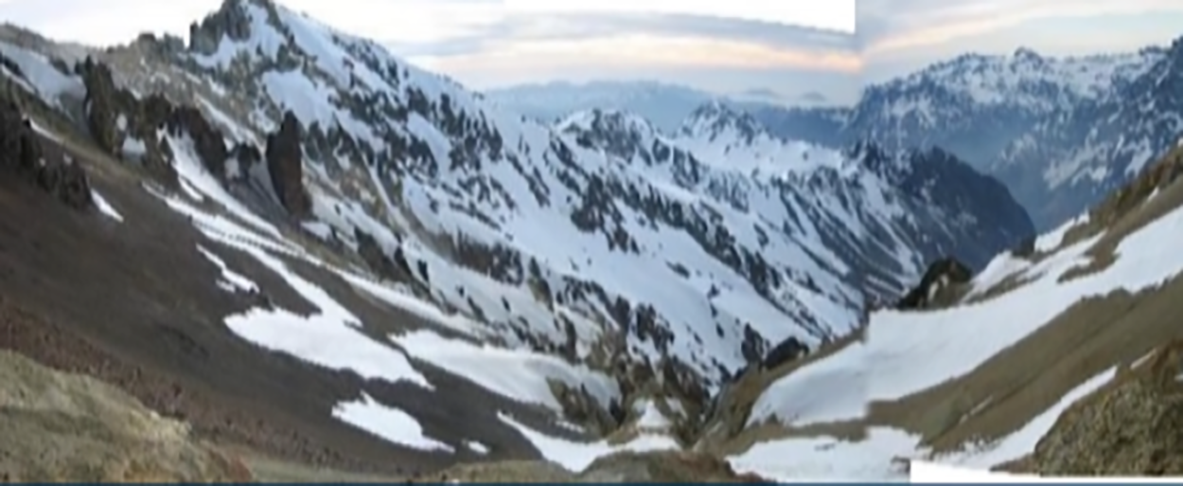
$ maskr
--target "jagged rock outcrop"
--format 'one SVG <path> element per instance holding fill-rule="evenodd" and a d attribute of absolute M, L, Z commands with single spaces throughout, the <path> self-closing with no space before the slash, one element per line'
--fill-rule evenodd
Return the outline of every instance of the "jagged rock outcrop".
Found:
<path fill-rule="evenodd" d="M 950 302 L 957 297 L 959 285 L 967 283 L 973 278 L 973 272 L 965 265 L 953 258 L 943 258 L 934 262 L 929 266 L 918 285 L 896 303 L 896 309 L 903 310 L 919 310 L 937 308 Z"/>
<path fill-rule="evenodd" d="M 1118 377 L 1111 383 L 1074 404 L 1061 415 L 1051 430 L 1040 440 L 1031 456 L 1020 463 L 1022 469 L 1043 475 L 1074 476 L 1174 476 L 1183 475 L 1183 340 L 1176 340 L 1156 350 L 1151 358 Z"/>
<path fill-rule="evenodd" d="M 190 49 L 199 53 L 210 54 L 216 51 L 224 36 L 232 40 L 240 41 L 248 39 L 251 33 L 250 27 L 251 20 L 247 12 L 237 6 L 242 2 L 234 1 L 225 1 L 220 9 L 210 15 L 200 23 L 194 22 L 190 24 L 189 29 Z"/>
<path fill-rule="evenodd" d="M 301 127 L 299 121 L 291 111 L 287 111 L 277 132 L 268 135 L 265 158 L 273 188 L 281 204 L 293 216 L 301 218 L 311 215 L 311 200 L 304 186 L 303 177 L 303 157 L 301 143 Z"/>
<path fill-rule="evenodd" d="M 553 380 L 549 381 L 552 394 L 561 404 L 566 419 L 598 435 L 607 435 L 617 428 L 618 423 L 609 411 L 600 406 L 592 395 L 583 388 L 574 388 L 561 381 Z"/>
<path fill-rule="evenodd" d="M 155 93 L 140 98 L 131 92 L 116 85 L 109 66 L 90 58 L 75 67 L 86 87 L 85 110 L 86 123 L 92 137 L 101 149 L 113 155 L 138 161 L 157 181 L 170 187 L 176 187 L 176 173 L 173 164 L 173 147 L 162 138 L 163 134 L 186 138 L 192 142 L 193 149 L 203 166 L 218 178 L 225 179 L 225 164 L 229 154 L 225 145 L 223 134 L 207 120 L 200 110 L 190 105 L 176 105 L 160 94 Z"/>
<path fill-rule="evenodd" d="M 252 482 L 251 473 L 243 463 L 194 440 L 185 424 L 159 416 L 122 391 L 90 377 L 57 372 L 10 351 L 0 351 L 0 482 Z"/>
<path fill-rule="evenodd" d="M 760 368 L 766 370 L 776 368 L 784 364 L 798 359 L 808 354 L 810 351 L 809 347 L 802 343 L 795 337 L 789 337 L 771 349 L 760 363 Z"/>
<path fill-rule="evenodd" d="M 31 124 L 13 100 L 0 100 L 0 168 L 24 178 L 73 208 L 82 209 L 93 207 L 93 197 L 87 175 L 81 166 L 63 157 L 51 157 L 47 160 L 44 156 L 39 138 Z"/>

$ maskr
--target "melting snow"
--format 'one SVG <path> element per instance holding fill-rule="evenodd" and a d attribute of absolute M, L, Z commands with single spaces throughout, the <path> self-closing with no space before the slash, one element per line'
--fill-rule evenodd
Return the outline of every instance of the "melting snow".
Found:
<path fill-rule="evenodd" d="M 279 240 L 284 239 L 275 227 L 258 216 L 226 191 L 217 180 L 203 167 L 194 154 L 192 142 L 187 136 L 182 138 L 169 137 L 168 142 L 174 154 L 174 165 L 178 174 L 189 186 L 193 190 L 216 201 L 234 216 L 258 230 L 263 231 L 266 235 Z"/>
<path fill-rule="evenodd" d="M 244 244 L 223 240 L 222 242 L 250 254 L 267 267 L 278 274 L 303 297 L 319 308 L 319 312 L 306 317 L 278 308 L 271 310 L 259 308 L 226 318 L 226 324 L 235 334 L 262 347 L 287 353 L 308 361 L 333 369 L 350 369 L 369 379 L 383 379 L 393 383 L 402 379 L 429 389 L 434 389 L 426 378 L 413 367 L 402 352 L 373 340 L 355 329 L 361 325 L 358 319 L 321 289 L 291 271 L 278 259 L 257 248 Z"/>
<path fill-rule="evenodd" d="M 426 436 L 420 423 L 411 415 L 399 409 L 379 403 L 363 392 L 361 400 L 343 402 L 334 407 L 332 415 L 345 422 L 374 434 L 393 443 L 399 444 L 418 449 L 431 451 L 435 450 L 449 452 L 455 452 L 453 447 Z"/>
<path fill-rule="evenodd" d="M 486 455 L 489 453 L 489 448 L 483 444 L 479 442 L 475 441 L 465 441 L 464 445 L 470 450 L 479 454 Z"/>
<path fill-rule="evenodd" d="M 891 459 L 895 457 L 907 457 L 914 453 L 919 438 L 894 429 L 875 427 L 869 429 L 866 439 L 856 442 L 850 442 L 828 437 L 812 438 L 792 438 L 757 443 L 743 453 L 727 458 L 737 472 L 754 474 L 781 482 L 851 482 L 907 481 L 907 474 L 891 465 Z"/>
<path fill-rule="evenodd" d="M 91 192 L 92 198 L 100 212 L 114 220 L 121 222 L 123 222 L 124 218 L 101 194 L 93 190 Z"/>
<path fill-rule="evenodd" d="M 6 42 L 0 41 L 0 54 L 10 59 L 18 65 L 24 75 L 24 80 L 20 84 L 29 91 L 36 93 L 44 100 L 52 105 L 60 107 L 60 97 L 65 94 L 69 94 L 82 98 L 85 94 L 85 89 L 80 78 L 64 74 L 56 69 L 47 57 L 43 55 Z M 8 68 L 4 68 L 4 72 L 8 72 Z"/>
<path fill-rule="evenodd" d="M 668 417 L 663 414 L 653 400 L 645 400 L 638 405 L 640 416 L 636 424 L 637 428 L 646 429 L 664 430 L 669 428 L 672 424 Z"/>
<path fill-rule="evenodd" d="M 200 245 L 197 246 L 198 251 L 220 269 L 222 280 L 218 281 L 218 285 L 231 292 L 236 291 L 254 292 L 258 290 L 257 285 L 247 277 L 231 270 L 221 258 Z"/>
<path fill-rule="evenodd" d="M 464 377 L 489 390 L 520 402 L 541 404 L 559 412 L 563 408 L 551 391 L 548 380 L 557 380 L 577 389 L 582 386 L 606 410 L 611 402 L 618 399 L 620 392 L 616 384 L 607 376 L 584 367 L 572 365 L 554 356 L 482 345 L 472 344 L 466 341 L 447 339 L 431 331 L 414 331 L 402 336 L 390 336 L 397 343 L 413 357 L 430 363 L 456 375 Z"/>
<path fill-rule="evenodd" d="M 583 470 L 598 458 L 622 451 L 641 452 L 659 450 L 676 450 L 681 448 L 676 441 L 668 436 L 660 435 L 641 434 L 629 442 L 617 445 L 610 445 L 607 440 L 592 442 L 580 442 L 551 437 L 540 433 L 518 422 L 511 417 L 499 412 L 498 416 L 502 421 L 518 430 L 543 456 L 547 460 L 554 462 L 571 471 L 578 472 Z"/>

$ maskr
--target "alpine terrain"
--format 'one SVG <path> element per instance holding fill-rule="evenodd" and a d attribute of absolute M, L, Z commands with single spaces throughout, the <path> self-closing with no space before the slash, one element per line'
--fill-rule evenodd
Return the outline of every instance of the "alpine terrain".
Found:
<path fill-rule="evenodd" d="M 1042 230 L 1051 229 L 1085 210 L 1125 183 L 1176 144 L 1183 129 L 1183 106 L 1178 95 L 1183 89 L 1183 36 L 1166 46 L 1150 46 L 1137 52 L 1060 58 L 1041 55 L 1024 47 L 1007 56 L 966 54 L 933 65 L 906 76 L 867 85 L 854 107 L 825 109 L 766 107 L 752 112 L 775 133 L 829 145 L 854 140 L 873 140 L 889 149 L 936 146 L 948 150 L 977 169 L 1004 182 Z"/>
<path fill-rule="evenodd" d="M 905 459 L 916 457 L 1042 472 L 1174 471 L 1177 454 L 1145 439 L 1097 440 L 1095 456 L 1064 452 L 1076 437 L 1112 430 L 1159 429 L 1179 411 L 1143 397 L 1177 398 L 1178 353 L 1171 292 L 1181 267 L 1165 244 L 1183 233 L 1180 154 L 1172 154 L 1084 215 L 1043 237 L 1005 185 L 946 149 L 895 143 L 880 136 L 817 143 L 780 134 L 751 113 L 724 102 L 705 100 L 672 130 L 622 108 L 583 108 L 547 124 L 521 115 L 445 77 L 417 69 L 374 42 L 339 31 L 269 0 L 230 0 L 192 26 L 187 39 L 143 35 L 124 45 L 105 49 L 55 42 L 15 25 L 0 26 L 0 348 L 0 479 L 19 481 L 520 481 L 648 482 L 903 478 Z M 1103 390 L 1059 418 L 1059 410 L 1103 384 Z"/>

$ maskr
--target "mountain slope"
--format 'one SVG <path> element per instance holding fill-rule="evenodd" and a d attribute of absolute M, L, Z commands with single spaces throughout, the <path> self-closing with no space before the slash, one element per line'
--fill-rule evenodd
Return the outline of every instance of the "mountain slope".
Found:
<path fill-rule="evenodd" d="M 861 337 L 836 343 L 804 361 L 746 374 L 722 395 L 701 448 L 717 448 L 725 453 L 743 452 L 732 459 L 736 467 L 790 480 L 817 477 L 876 480 L 904 477 L 907 458 L 921 458 L 965 466 L 1058 474 L 1150 474 L 1155 469 L 1177 470 L 1169 454 L 1152 454 L 1152 450 L 1173 450 L 1178 427 L 1159 399 L 1177 400 L 1179 367 L 1178 340 L 1183 334 L 1176 320 L 1183 281 L 1183 263 L 1164 242 L 1177 240 L 1183 232 L 1183 151 L 1178 149 L 1085 214 L 1038 238 L 1029 252 L 1001 252 L 984 270 L 966 280 L 951 278 L 921 291 L 946 295 L 945 304 L 917 310 L 885 310 L 873 313 Z M 1142 393 L 1148 381 L 1160 392 Z M 1093 437 L 1090 441 L 1074 440 L 1072 435 Z"/>
<path fill-rule="evenodd" d="M 807 352 L 857 329 L 865 306 L 900 294 L 930 261 L 949 252 L 974 263 L 1030 234 L 1031 222 L 999 185 L 940 151 L 892 152 L 867 143 L 836 151 L 782 140 L 725 110 L 701 111 L 676 137 L 661 136 L 648 122 L 624 113 L 582 113 L 554 127 L 521 119 L 445 78 L 408 66 L 371 41 L 355 38 L 264 0 L 232 0 L 193 28 L 189 39 L 142 37 L 130 45 L 104 51 L 11 39 L 4 42 L 6 93 L 38 122 L 16 144 L 36 139 L 66 165 L 91 169 L 109 216 L 52 209 L 13 255 L 5 288 L 40 312 L 55 316 L 72 349 L 100 349 L 60 356 L 40 338 L 8 344 L 70 368 L 114 361 L 105 371 L 165 413 L 190 415 L 204 434 L 304 462 L 400 473 L 477 460 L 544 456 L 576 471 L 614 449 L 676 448 L 695 438 L 709 396 L 739 370 L 757 365 L 785 347 Z M 15 185 L 11 221 L 41 203 Z M 555 440 L 606 438 L 563 445 L 571 455 L 553 458 Z M 67 299 L 81 303 L 54 311 L 54 302 Z M 76 284 L 102 274 L 103 286 Z"/>
<path fill-rule="evenodd" d="M 715 99 L 717 95 L 686 87 L 654 82 L 625 82 L 598 81 L 579 84 L 560 82 L 522 85 L 486 91 L 485 96 L 505 109 L 547 123 L 555 122 L 572 113 L 593 109 L 626 110 L 637 114 L 648 120 L 661 131 L 668 133 L 675 131 L 694 108 Z"/>
<path fill-rule="evenodd" d="M 964 55 L 935 64 L 907 76 L 868 86 L 841 128 L 842 139 L 872 139 L 888 148 L 939 146 L 1003 181 L 1032 215 L 1038 227 L 1047 230 L 1078 213 L 1124 183 L 1143 166 L 1172 147 L 1182 126 L 1176 93 L 1183 40 L 1177 40 L 1168 48 L 1150 47 L 1134 53 L 1061 58 L 1046 57 L 1024 48 L 1008 56 Z M 804 117 L 786 117 L 788 127 Z M 815 140 L 829 141 L 832 134 L 820 134 Z"/>

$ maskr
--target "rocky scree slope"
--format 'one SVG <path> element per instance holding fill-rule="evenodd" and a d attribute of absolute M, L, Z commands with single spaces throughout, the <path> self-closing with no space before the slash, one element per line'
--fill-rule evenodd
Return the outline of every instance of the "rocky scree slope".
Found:
<path fill-rule="evenodd" d="M 318 412 L 325 414 L 297 449 L 332 435 L 335 449 L 316 460 L 334 462 L 353 451 L 362 462 L 382 449 L 324 422 L 331 416 L 388 440 L 426 466 L 477 457 L 490 441 L 498 458 L 554 452 L 525 444 L 532 427 L 563 435 L 538 412 L 554 411 L 599 436 L 619 433 L 617 446 L 653 430 L 643 419 L 652 404 L 679 424 L 683 443 L 694 437 L 701 410 L 714 390 L 733 372 L 787 348 L 809 349 L 853 331 L 867 302 L 901 291 L 929 259 L 951 251 L 973 261 L 1023 236 L 1031 226 L 1011 200 L 994 183 L 939 152 L 890 153 L 866 143 L 844 151 L 792 152 L 805 146 L 758 136 L 711 140 L 727 149 L 692 146 L 693 132 L 647 148 L 655 166 L 644 166 L 620 147 L 653 131 L 638 123 L 629 133 L 598 134 L 571 122 L 555 129 L 509 116 L 447 79 L 409 67 L 372 42 L 348 36 L 269 2 L 234 0 L 193 28 L 190 41 L 145 36 L 127 46 L 101 51 L 5 38 L 5 78 L 72 129 L 83 128 L 105 155 L 125 159 L 134 172 L 151 180 L 129 199 L 160 201 L 194 225 L 201 239 L 218 244 L 252 269 L 245 283 L 222 255 L 201 251 L 226 274 L 216 282 L 247 307 L 211 317 L 220 333 L 272 350 L 295 376 L 316 375 L 333 393 L 304 390 L 306 402 L 333 410 L 284 410 L 296 421 Z M 401 420 L 427 424 L 404 437 L 376 431 L 350 410 L 405 408 Z M 474 396 L 496 403 L 468 422 L 446 424 L 440 413 L 467 413 Z M 736 168 L 769 165 L 768 147 L 785 152 L 788 169 L 754 174 Z M 292 312 L 307 305 L 276 302 L 294 291 L 320 311 Z M 296 361 L 343 371 L 349 378 L 297 366 Z M 262 287 L 278 275 L 289 282 L 288 291 Z M 236 385 L 221 385 L 220 394 L 233 396 Z M 721 157 L 730 149 L 752 157 Z M 385 360 L 377 369 L 362 357 Z M 299 314 L 321 326 L 306 328 Z M 377 273 L 384 283 L 360 276 Z"/>

